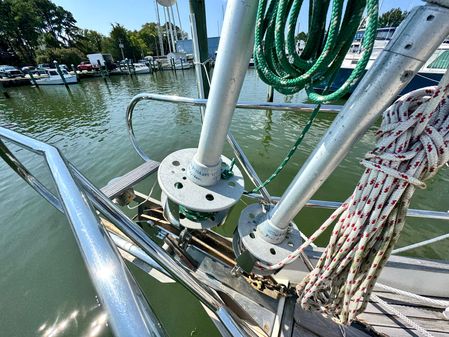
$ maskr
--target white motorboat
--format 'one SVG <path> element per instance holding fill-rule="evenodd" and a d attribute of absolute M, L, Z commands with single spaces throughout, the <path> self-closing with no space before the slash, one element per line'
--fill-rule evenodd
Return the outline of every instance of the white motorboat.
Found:
<path fill-rule="evenodd" d="M 186 62 L 175 62 L 174 65 L 175 70 L 184 70 L 189 69 L 193 66 L 190 63 Z M 162 67 L 162 70 L 173 70 L 173 64 L 171 63 L 164 63 Z"/>
<path fill-rule="evenodd" d="M 191 68 L 191 64 L 187 62 L 183 63 L 185 62 L 180 63 L 182 62 L 176 62 L 175 65 L 175 69 L 178 70 L 182 70 L 189 69 Z"/>
<path fill-rule="evenodd" d="M 46 69 L 47 77 L 43 77 L 35 80 L 38 85 L 61 85 L 65 84 L 61 76 L 58 72 L 57 69 L 48 69 L 47 71 Z M 71 84 L 79 82 L 76 75 L 69 74 L 66 69 L 61 69 L 61 72 L 64 78 L 66 84 Z"/>
<path fill-rule="evenodd" d="M 147 74 L 151 73 L 150 67 L 143 63 L 134 63 L 133 65 L 134 69 L 134 73 L 139 74 Z"/>
<path fill-rule="evenodd" d="M 401 95 L 420 88 L 437 84 L 441 79 L 449 64 L 449 39 L 446 39 L 426 62 L 408 85 L 401 91 Z M 341 86 L 349 77 L 361 58 L 362 52 L 362 43 L 365 30 L 359 30 L 356 35 L 349 51 L 344 59 L 335 79 L 328 90 L 332 92 Z M 366 67 L 366 71 L 371 68 L 377 58 L 390 41 L 396 31 L 395 27 L 378 28 L 372 52 Z M 320 83 L 315 89 L 323 90 L 326 83 Z M 350 94 L 355 89 L 355 85 L 350 91 Z"/>

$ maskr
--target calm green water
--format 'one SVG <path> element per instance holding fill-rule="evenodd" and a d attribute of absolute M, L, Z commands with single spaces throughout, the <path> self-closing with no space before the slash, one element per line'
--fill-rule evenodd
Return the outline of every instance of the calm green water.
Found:
<path fill-rule="evenodd" d="M 0 336 L 110 336 L 104 314 L 99 304 L 66 219 L 42 199 L 4 164 L 0 161 L 0 250 Z M 70 87 L 70 93 L 63 87 L 22 88 L 10 89 L 11 100 L 0 99 L 0 124 L 54 145 L 89 178 L 100 188 L 114 177 L 122 174 L 142 163 L 128 141 L 124 117 L 125 107 L 134 94 L 148 92 L 196 97 L 195 77 L 192 70 L 174 75 L 167 72 L 155 76 L 147 75 L 131 78 L 124 76 L 113 77 L 106 83 L 101 79 L 84 80 L 79 84 Z M 305 114 L 242 110 L 236 112 L 231 129 L 263 179 L 271 173 L 291 146 L 307 119 Z M 201 126 L 198 109 L 156 102 L 148 102 L 139 104 L 135 114 L 136 133 L 142 145 L 154 160 L 161 160 L 169 153 L 182 148 L 196 147 Z M 170 336 L 218 336 L 216 330 L 194 298 L 179 285 L 163 285 L 133 269 L 135 275 L 148 297 L 149 301 L 165 326 Z M 351 153 L 318 192 L 315 198 L 340 201 L 349 196 L 362 171 L 359 160 L 374 145 L 374 126 L 359 142 Z M 271 184 L 270 191 L 275 195 L 280 195 L 332 121 L 333 115 L 321 114 L 284 173 Z M 449 210 L 447 198 L 449 190 L 447 169 L 443 169 L 439 176 L 428 184 L 428 190 L 416 192 L 413 206 L 426 209 Z M 447 225 L 436 221 L 409 220 L 398 245 L 402 245 L 447 232 Z M 264 100 L 267 88 L 257 77 L 255 71 L 249 70 L 241 96 L 242 100 Z M 306 234 L 310 234 L 330 212 L 321 210 L 304 210 L 297 218 L 297 223 Z M 50 184 L 47 168 L 41 159 L 22 150 L 16 153 L 44 183 Z M 410 253 L 431 258 L 448 258 L 447 241 Z M 226 224 L 220 231 L 225 234 L 231 234 L 243 203 L 239 203 L 233 210 Z M 154 179 L 139 185 L 141 192 L 149 192 Z M 294 102 L 300 101 L 305 97 L 298 95 L 289 99 Z M 323 238 L 317 243 L 325 244 L 327 238 Z M 224 154 L 232 156 L 227 147 Z M 284 99 L 279 95 L 274 98 L 279 101 Z"/>

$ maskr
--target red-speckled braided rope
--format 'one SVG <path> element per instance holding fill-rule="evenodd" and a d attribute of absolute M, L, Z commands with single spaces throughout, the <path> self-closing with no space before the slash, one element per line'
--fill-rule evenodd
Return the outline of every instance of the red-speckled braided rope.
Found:
<path fill-rule="evenodd" d="M 406 211 L 416 187 L 426 188 L 424 181 L 435 175 L 438 169 L 449 160 L 449 105 L 447 101 L 449 89 L 449 77 L 447 73 L 438 86 L 416 90 L 400 98 L 384 112 L 382 125 L 377 134 L 377 146 L 362 162 L 366 169 L 352 196 L 324 222 L 322 226 L 296 251 L 279 263 L 270 266 L 259 263 L 258 268 L 276 270 L 291 262 L 338 218 L 328 245 L 315 268 L 297 288 L 303 308 L 319 310 L 335 317 L 342 323 L 350 323 L 365 307 L 371 291 L 400 234 L 404 224 Z"/>
<path fill-rule="evenodd" d="M 372 289 L 397 240 L 405 222 L 405 215 L 416 187 L 426 188 L 424 181 L 435 175 L 439 167 L 443 166 L 449 159 L 449 105 L 447 101 L 449 76 L 445 76 L 446 82 L 441 82 L 443 90 L 438 87 L 431 87 L 415 91 L 399 99 L 384 113 L 382 125 L 377 135 L 378 139 L 377 146 L 362 162 L 366 169 L 350 200 L 342 211 L 327 247 L 314 270 L 309 274 L 297 288 L 303 308 L 320 310 L 337 318 L 340 322 L 348 324 L 360 313 L 364 310 Z M 326 300 L 322 301 L 324 291 Z"/>

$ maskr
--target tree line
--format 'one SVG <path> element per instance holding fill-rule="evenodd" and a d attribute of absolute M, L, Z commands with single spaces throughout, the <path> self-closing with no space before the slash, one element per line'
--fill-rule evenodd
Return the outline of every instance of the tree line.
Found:
<path fill-rule="evenodd" d="M 119 42 L 123 43 L 123 51 L 125 58 L 136 60 L 148 55 L 160 55 L 158 32 L 158 25 L 153 22 L 144 24 L 139 30 L 131 31 L 117 23 L 112 24 L 109 36 L 104 35 L 94 30 L 80 29 L 76 24 L 76 20 L 70 12 L 48 0 L 0 0 L 0 64 L 27 65 L 52 62 L 54 60 L 67 64 L 77 64 L 82 60 L 86 59 L 86 54 L 98 52 L 109 53 L 117 60 L 122 58 Z M 169 51 L 166 25 L 161 26 L 165 55 Z M 186 38 L 187 34 L 174 24 L 172 27 L 178 39 Z"/>
<path fill-rule="evenodd" d="M 86 58 L 86 54 L 98 52 L 109 53 L 117 60 L 122 58 L 119 43 L 123 44 L 123 51 L 125 58 L 136 60 L 148 55 L 160 55 L 158 32 L 158 25 L 153 22 L 144 24 L 139 30 L 131 31 L 117 23 L 112 24 L 110 33 L 107 37 L 94 30 L 80 29 L 76 24 L 76 20 L 70 12 L 48 0 L 0 0 L 0 64 L 27 65 L 50 62 L 56 60 L 61 63 L 70 64 L 77 64 L 82 60 Z M 407 13 L 397 7 L 379 16 L 379 27 L 396 27 L 403 20 Z M 164 54 L 169 52 L 167 23 L 160 27 L 163 36 Z M 178 39 L 186 38 L 187 34 L 178 27 L 173 25 L 172 27 Z M 306 40 L 307 34 L 302 31 L 295 40 Z"/>

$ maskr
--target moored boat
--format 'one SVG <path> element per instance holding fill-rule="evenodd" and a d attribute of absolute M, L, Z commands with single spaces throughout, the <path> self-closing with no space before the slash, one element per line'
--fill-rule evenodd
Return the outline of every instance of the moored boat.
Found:
<path fill-rule="evenodd" d="M 133 63 L 133 72 L 137 74 L 147 74 L 151 73 L 150 67 L 143 63 Z"/>
<path fill-rule="evenodd" d="M 46 72 L 47 76 L 35 80 L 38 85 L 56 85 L 73 84 L 78 82 L 77 76 L 75 75 L 69 74 L 66 69 L 60 69 L 61 74 L 64 78 L 64 81 L 62 78 L 58 71 L 59 70 L 52 68 L 54 69 L 47 69 Z"/>
<path fill-rule="evenodd" d="M 441 79 L 446 70 L 449 65 L 449 39 L 446 39 L 426 62 L 414 77 L 400 93 L 402 95 L 417 89 L 437 84 Z M 356 35 L 350 50 L 347 54 L 335 78 L 331 84 L 327 89 L 328 92 L 332 92 L 341 87 L 351 74 L 360 59 L 363 50 L 361 45 L 364 35 L 365 30 L 359 30 Z M 365 73 L 370 69 L 381 52 L 389 43 L 396 29 L 395 27 L 378 28 L 377 34 L 372 53 L 366 67 Z M 326 86 L 325 82 L 314 86 L 317 91 L 323 91 Z M 349 90 L 348 95 L 354 91 L 356 85 Z"/>

